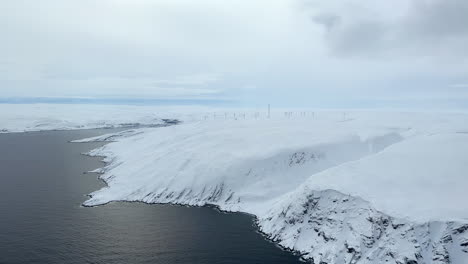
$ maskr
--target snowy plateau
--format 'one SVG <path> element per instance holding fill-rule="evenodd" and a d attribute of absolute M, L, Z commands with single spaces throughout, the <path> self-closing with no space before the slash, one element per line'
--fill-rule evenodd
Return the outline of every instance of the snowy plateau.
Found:
<path fill-rule="evenodd" d="M 212 114 L 199 114 L 207 109 L 198 109 L 197 115 L 162 111 L 148 116 L 149 109 L 140 108 L 135 115 L 130 109 L 112 120 L 102 113 L 90 121 L 69 116 L 66 128 L 97 127 L 96 120 L 104 124 L 120 124 L 124 123 L 159 124 L 162 119 L 177 119 L 182 122 L 172 126 L 135 128 L 120 132 L 74 142 L 110 141 L 104 146 L 86 154 L 105 157 L 106 167 L 95 170 L 108 185 L 90 194 L 84 206 L 96 206 L 115 201 L 138 201 L 148 203 L 169 203 L 195 206 L 214 205 L 225 211 L 243 212 L 255 215 L 259 230 L 267 237 L 283 247 L 297 252 L 306 260 L 314 264 L 377 263 L 419 264 L 444 263 L 468 264 L 468 115 L 451 113 L 412 113 L 373 111 L 347 111 L 345 116 L 339 111 L 303 112 L 291 115 L 282 111 L 273 112 L 270 118 L 255 112 L 233 115 L 222 111 Z M 5 131 L 27 131 L 35 121 L 0 116 Z M 45 119 L 41 119 L 47 129 L 59 129 Z M 54 120 L 55 124 L 63 125 L 64 120 L 57 116 Z"/>

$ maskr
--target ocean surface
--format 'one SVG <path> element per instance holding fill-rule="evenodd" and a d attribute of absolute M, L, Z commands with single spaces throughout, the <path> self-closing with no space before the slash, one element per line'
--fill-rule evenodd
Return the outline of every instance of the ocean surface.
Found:
<path fill-rule="evenodd" d="M 89 208 L 80 206 L 87 194 L 104 186 L 104 183 L 97 179 L 97 174 L 84 172 L 103 166 L 99 159 L 79 154 L 102 145 L 104 143 L 67 143 L 71 140 L 94 136 L 111 132 L 107 130 L 58 131 L 0 134 L 0 263 L 158 263 L 165 264 L 188 263 L 192 264 L 203 263 L 209 264 L 222 263 L 279 263 L 283 264 L 300 263 L 299 257 L 279 248 L 255 231 L 253 216 L 236 213 L 223 213 L 208 207 L 199 208 L 167 205 L 117 202 L 102 206 Z"/>

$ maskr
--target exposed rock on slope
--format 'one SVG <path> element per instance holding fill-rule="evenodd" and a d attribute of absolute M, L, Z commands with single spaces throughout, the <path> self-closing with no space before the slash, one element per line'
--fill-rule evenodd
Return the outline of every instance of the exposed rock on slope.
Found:
<path fill-rule="evenodd" d="M 403 264 L 418 263 L 466 263 L 468 247 L 468 224 L 452 222 L 439 222 L 415 223 L 404 219 L 394 218 L 376 210 L 367 202 L 360 198 L 347 195 L 331 190 L 312 191 L 301 199 L 291 203 L 274 208 L 258 220 L 260 229 L 270 238 L 284 247 L 297 250 L 314 263 L 388 263 Z"/>

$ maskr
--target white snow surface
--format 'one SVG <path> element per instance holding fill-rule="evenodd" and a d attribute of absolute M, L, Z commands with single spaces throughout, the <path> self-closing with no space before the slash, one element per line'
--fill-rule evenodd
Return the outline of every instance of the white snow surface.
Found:
<path fill-rule="evenodd" d="M 448 115 L 397 113 L 374 113 L 356 112 L 353 119 L 344 121 L 327 117 L 311 119 L 299 118 L 292 119 L 230 120 L 195 122 L 163 128 L 147 129 L 137 135 L 118 137 L 117 141 L 91 153 L 107 156 L 110 163 L 102 177 L 109 186 L 94 193 L 86 205 L 94 205 L 116 200 L 134 200 L 172 202 L 194 204 L 214 203 L 227 210 L 238 210 L 259 214 L 276 200 L 293 195 L 301 195 L 309 190 L 334 190 L 370 201 L 377 209 L 391 215 L 416 221 L 455 220 L 468 220 L 468 207 L 464 204 L 468 199 L 468 148 L 468 120 L 466 115 Z M 228 202 L 222 201 L 232 195 Z"/>
<path fill-rule="evenodd" d="M 208 110 L 206 107 L 187 107 L 183 106 L 177 107 L 137 106 L 125 105 L 60 104 L 59 104 L 0 104 L 0 133 L 22 132 L 50 130 L 65 130 L 82 129 L 105 128 L 158 125 L 165 123 L 160 119 L 177 119 L 182 117 L 189 120 L 192 116 L 187 114 L 188 110 L 193 113 L 197 113 Z"/>
<path fill-rule="evenodd" d="M 317 190 L 324 190 L 331 189 L 362 198 L 373 203 L 376 208 L 392 216 L 407 217 L 412 220 L 422 221 L 451 220 L 459 221 L 468 220 L 468 158 L 468 134 L 438 134 L 434 135 L 423 135 L 405 140 L 389 147 L 380 153 L 352 162 L 346 163 L 310 177 L 298 192 L 303 193 L 306 189 Z"/>

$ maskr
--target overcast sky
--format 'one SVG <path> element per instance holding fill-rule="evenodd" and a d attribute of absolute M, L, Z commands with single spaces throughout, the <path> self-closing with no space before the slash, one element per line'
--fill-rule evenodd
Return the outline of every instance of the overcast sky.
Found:
<path fill-rule="evenodd" d="M 55 97 L 177 99 L 215 99 L 232 100 L 241 105 L 259 105 L 269 103 L 284 106 L 333 107 L 420 107 L 455 108 L 468 106 L 468 0 L 224 0 L 40 0 L 0 0 L 0 97 Z"/>

